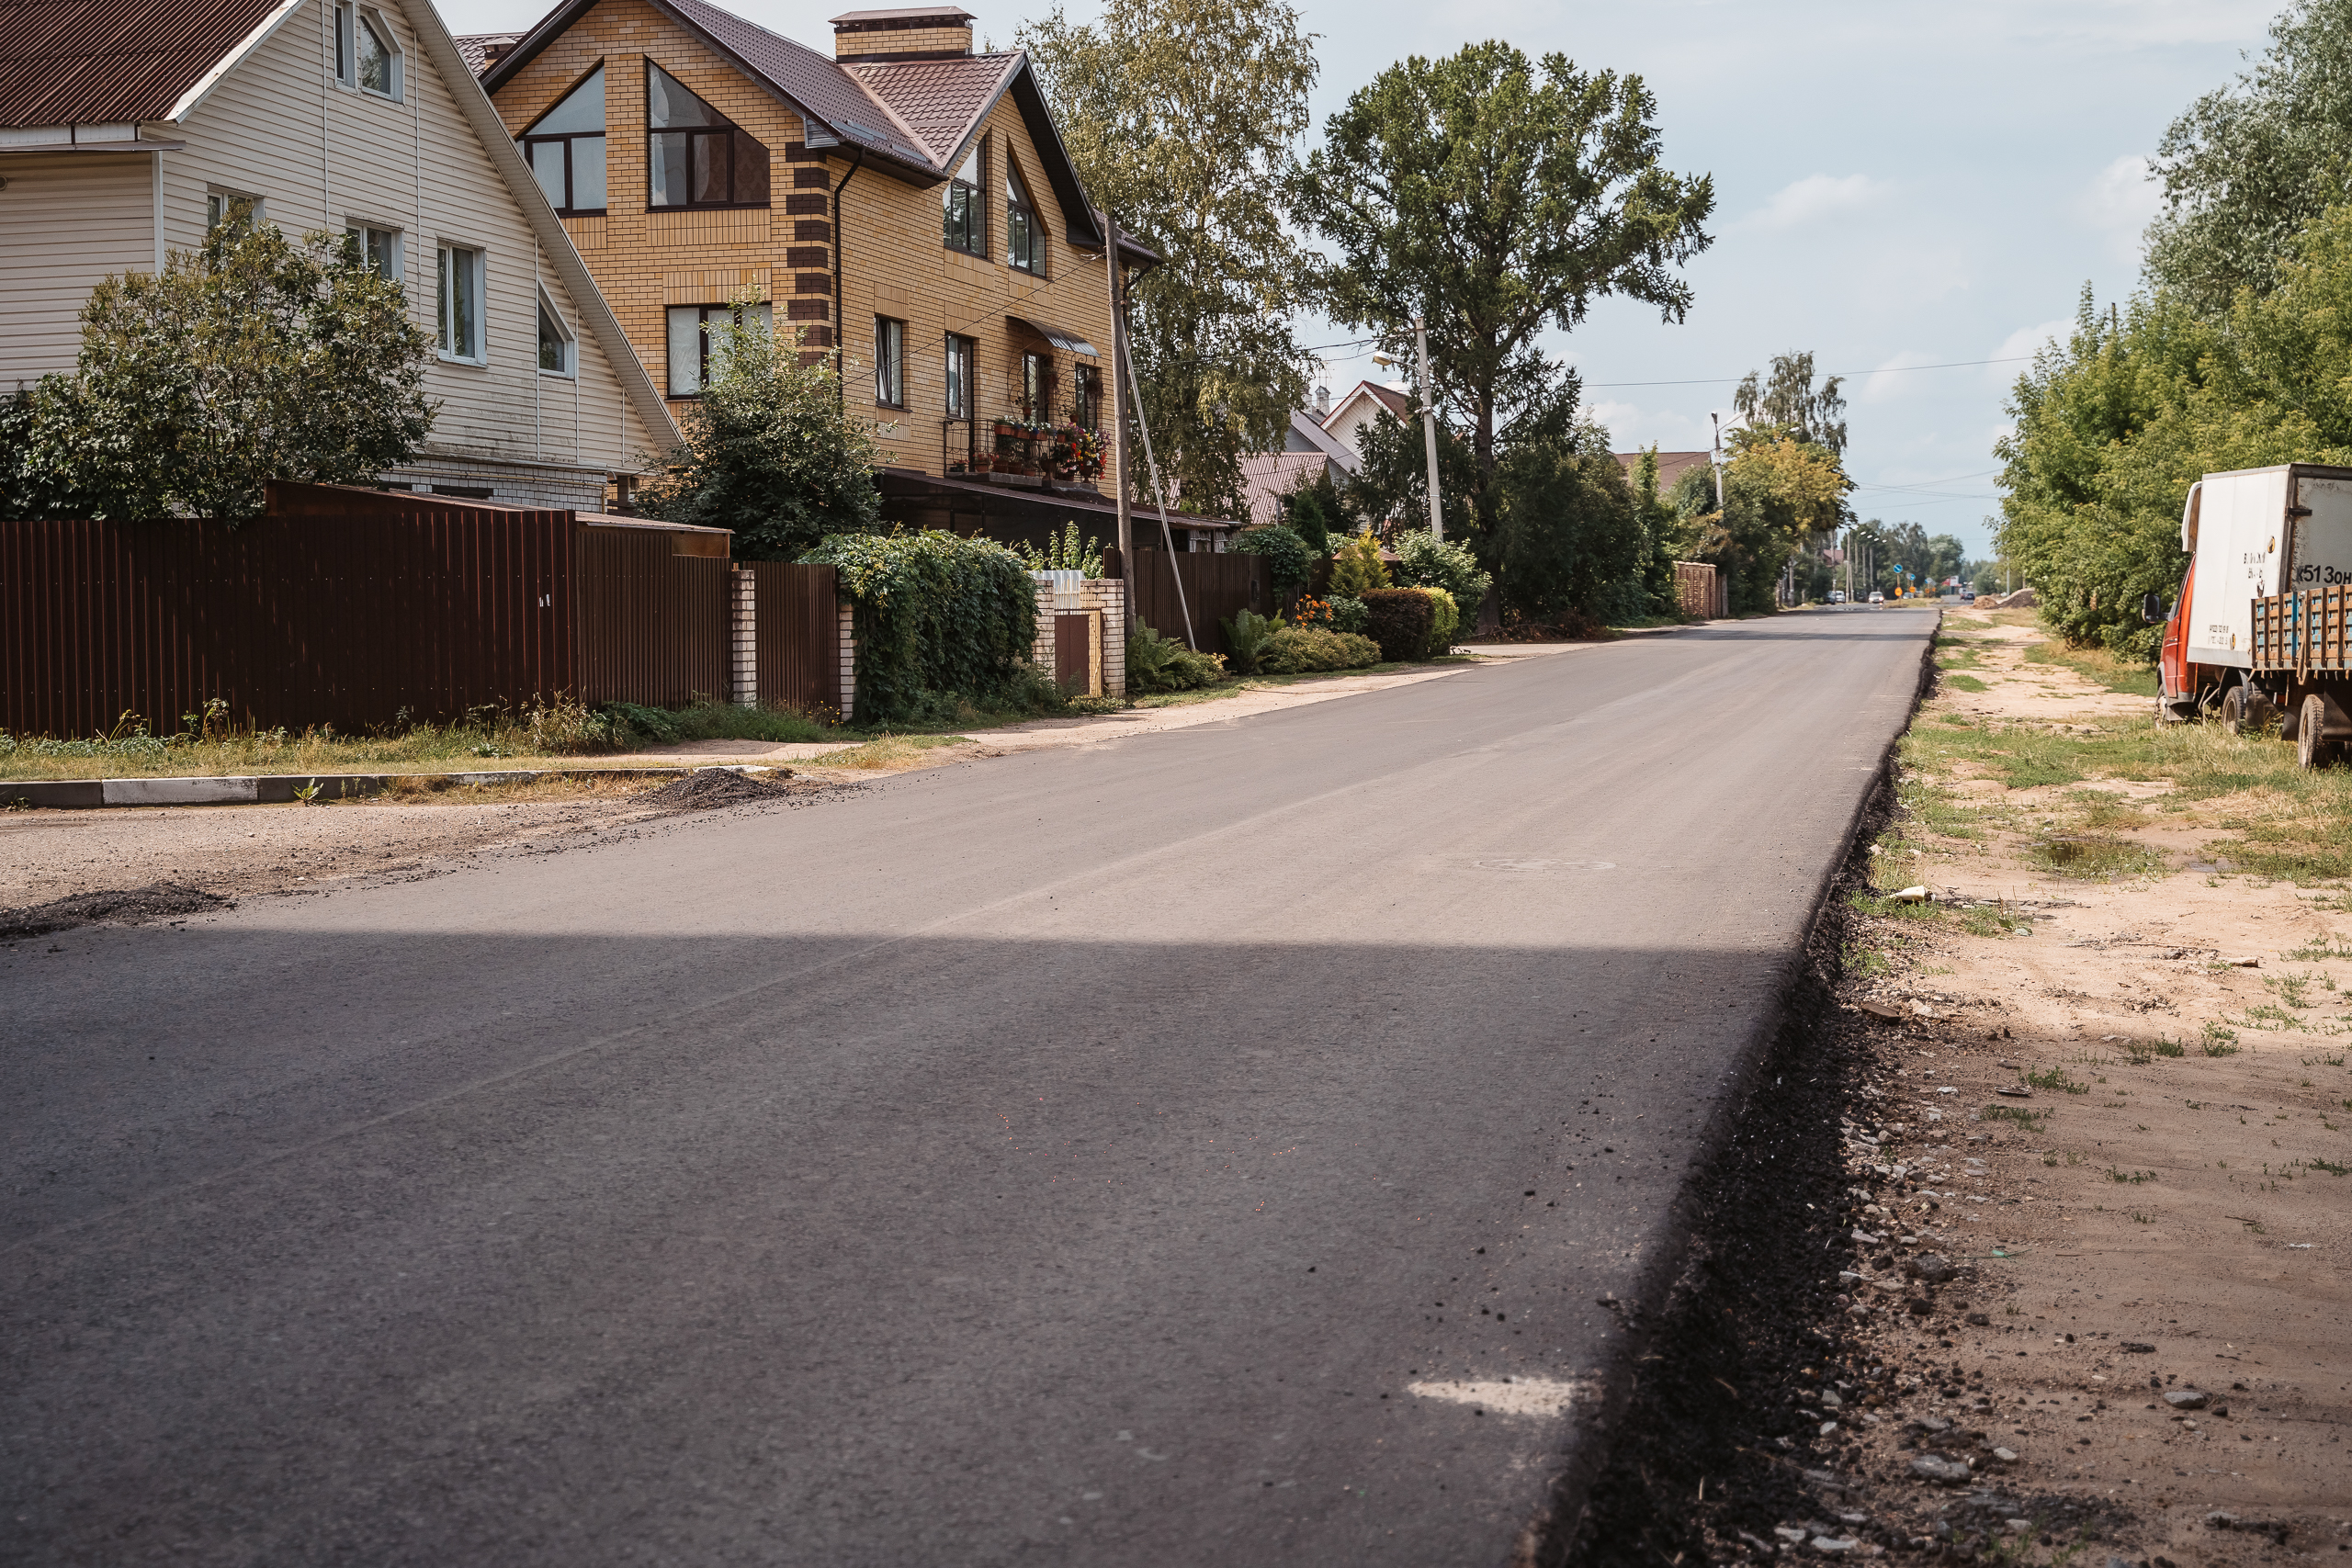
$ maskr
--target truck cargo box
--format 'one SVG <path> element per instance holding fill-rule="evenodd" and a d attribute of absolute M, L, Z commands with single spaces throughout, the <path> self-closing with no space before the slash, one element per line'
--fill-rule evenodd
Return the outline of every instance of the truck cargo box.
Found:
<path fill-rule="evenodd" d="M 2207 475 L 2193 490 L 2183 525 L 2183 546 L 2191 555 L 2193 605 L 2188 629 L 2186 658 L 2192 664 L 2251 668 L 2255 645 L 2254 604 L 2295 589 L 2352 584 L 2352 469 L 2296 464 Z"/>

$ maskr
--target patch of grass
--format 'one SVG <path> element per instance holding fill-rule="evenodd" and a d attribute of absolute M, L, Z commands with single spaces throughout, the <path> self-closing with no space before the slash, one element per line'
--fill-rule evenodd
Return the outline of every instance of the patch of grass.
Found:
<path fill-rule="evenodd" d="M 2156 1056 L 2177 1058 L 2185 1055 L 2185 1047 L 2182 1043 L 2165 1038 L 2161 1038 L 2152 1043 L 2150 1048 Z"/>
<path fill-rule="evenodd" d="M 2065 876 L 2086 880 L 2110 880 L 2116 877 L 2145 874 L 2164 867 L 2164 857 L 2155 851 L 2126 840 L 2092 833 L 2076 834 L 2049 834 L 2036 840 L 2027 847 L 2030 858 L 2048 870 Z"/>
<path fill-rule="evenodd" d="M 2237 1032 L 2216 1023 L 2209 1022 L 2203 1026 L 2202 1051 L 2209 1057 L 2220 1057 L 2236 1054 L 2239 1048 Z"/>
<path fill-rule="evenodd" d="M 2261 1031 L 2293 1032 L 2309 1032 L 2309 1025 L 2281 1007 L 2269 1003 L 2261 1003 L 2247 1008 L 2244 1017 L 2234 1021 L 2241 1027 Z"/>
<path fill-rule="evenodd" d="M 2120 1183 L 2141 1184 L 2154 1179 L 2154 1173 L 2150 1171 L 2123 1172 L 2111 1165 L 2105 1173 L 2110 1180 Z"/>
<path fill-rule="evenodd" d="M 2318 1157 L 2312 1157 L 2305 1162 L 2309 1168 L 2327 1173 L 2338 1177 L 2342 1177 L 2352 1173 L 2352 1167 Z"/>
<path fill-rule="evenodd" d="M 1989 1121 L 2005 1121 L 2017 1123 L 2023 1132 L 2039 1132 L 2052 1113 L 2046 1110 L 2037 1110 L 1998 1103 L 1984 1106 L 1981 1113 L 1983 1118 Z"/>
<path fill-rule="evenodd" d="M 2158 694 L 2158 672 L 2154 666 L 2123 660 L 2103 649 L 2070 649 L 2053 640 L 2030 645 L 2023 657 L 2025 662 L 2064 667 L 2112 692 L 2153 697 Z"/>
<path fill-rule="evenodd" d="M 2147 818 L 2140 807 L 2109 790 L 2094 789 L 2076 789 L 2069 792 L 2065 798 L 2078 814 L 2084 826 L 2094 829 L 2131 828 L 2146 826 Z"/>
<path fill-rule="evenodd" d="M 2023 1076 L 2031 1087 L 2076 1095 L 2088 1093 L 2090 1086 L 2072 1078 L 2063 1066 L 2053 1066 L 2038 1073 L 2030 1071 Z"/>
<path fill-rule="evenodd" d="M 2314 961 L 2352 959 L 2352 945 L 2340 937 L 2331 935 L 2315 942 L 2308 942 L 2298 948 L 2281 953 L 2280 957 L 2290 961 Z"/>
<path fill-rule="evenodd" d="M 1944 678 L 1944 684 L 1954 690 L 1973 694 L 1979 694 L 1991 690 L 1987 683 L 1975 676 L 1965 673 L 1948 673 Z"/>
<path fill-rule="evenodd" d="M 1892 964 L 1888 956 L 1883 951 L 1860 944 L 1847 944 L 1842 955 L 1843 965 L 1847 973 L 1860 979 L 1870 979 L 1891 972 Z"/>
<path fill-rule="evenodd" d="M 928 750 L 966 741 L 967 737 L 952 735 L 885 735 L 859 746 L 813 758 L 806 765 L 871 771 L 894 771 L 921 764 Z"/>

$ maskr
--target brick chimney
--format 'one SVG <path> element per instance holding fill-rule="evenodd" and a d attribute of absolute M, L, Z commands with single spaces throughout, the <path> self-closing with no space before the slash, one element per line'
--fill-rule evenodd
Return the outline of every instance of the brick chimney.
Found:
<path fill-rule="evenodd" d="M 953 6 L 915 7 L 854 11 L 832 18 L 837 60 L 847 62 L 940 59 L 970 56 L 973 48 L 972 14 Z"/>

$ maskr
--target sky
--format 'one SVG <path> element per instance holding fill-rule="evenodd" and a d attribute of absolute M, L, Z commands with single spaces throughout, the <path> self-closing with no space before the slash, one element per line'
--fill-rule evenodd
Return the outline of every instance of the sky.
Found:
<path fill-rule="evenodd" d="M 1322 66 L 1312 131 L 1381 70 L 1408 54 L 1438 56 L 1490 38 L 1643 78 L 1656 98 L 1667 166 L 1715 179 L 1714 244 L 1687 268 L 1696 304 L 1681 324 L 1661 323 L 1654 308 L 1604 299 L 1577 331 L 1546 340 L 1583 373 L 1588 410 L 1611 431 L 1616 446 L 1704 447 L 1711 410 L 1729 414 L 1734 383 L 1776 353 L 1809 348 L 1821 370 L 1847 373 L 1852 503 L 1860 516 L 1957 535 L 1972 559 L 1991 553 L 1995 457 L 2007 390 L 2036 349 L 2068 325 L 2086 283 L 2106 302 L 2136 285 L 2141 232 L 2159 204 L 2144 168 L 2165 129 L 2197 96 L 2229 82 L 2260 49 L 2279 0 L 1971 0 L 1970 4 L 1712 3 L 1708 0 L 1548 4 L 1514 0 L 1303 0 Z M 721 0 L 748 19 L 825 51 L 837 8 L 784 0 Z M 526 28 L 547 8 L 541 0 L 441 0 L 444 17 L 458 33 Z M 1323 378 L 1337 396 L 1362 378 L 1386 378 L 1359 349 L 1334 348 Z M 961 0 L 1000 45 L 1048 4 L 993 12 L 986 0 Z M 1320 346 L 1354 334 L 1307 321 L 1300 341 Z"/>

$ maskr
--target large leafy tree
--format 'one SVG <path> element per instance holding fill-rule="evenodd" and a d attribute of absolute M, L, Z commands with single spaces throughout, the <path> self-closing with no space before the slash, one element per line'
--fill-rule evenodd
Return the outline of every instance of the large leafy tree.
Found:
<path fill-rule="evenodd" d="M 347 241 L 319 234 L 290 242 L 276 227 L 234 221 L 219 226 L 198 253 L 172 252 L 163 272 L 106 277 L 83 310 L 83 341 L 75 374 L 50 376 L 22 395 L 0 431 L 0 496 L 17 516 L 245 518 L 261 514 L 266 479 L 360 483 L 410 458 L 429 433 L 433 415 L 421 389 L 431 341 L 411 318 L 401 285 L 372 271 Z"/>
<path fill-rule="evenodd" d="M 748 299 L 737 301 L 736 321 L 715 328 L 714 375 L 686 419 L 684 444 L 673 454 L 667 474 L 646 492 L 643 509 L 662 520 L 735 530 L 738 552 L 748 558 L 795 559 L 831 535 L 859 534 L 875 528 L 881 502 L 873 477 L 876 454 L 869 424 L 843 414 L 837 375 L 828 355 L 801 355 L 750 315 Z"/>
<path fill-rule="evenodd" d="M 1305 402 L 1312 367 L 1289 325 L 1315 265 L 1286 221 L 1292 146 L 1310 123 L 1306 97 L 1317 76 L 1312 37 L 1284 0 L 1108 0 L 1098 22 L 1072 21 L 1060 7 L 1016 35 L 1050 86 L 1066 143 L 1092 198 L 1163 260 L 1135 286 L 1129 323 L 1136 370 L 1159 459 L 1191 507 L 1235 516 L 1246 514 L 1240 456 L 1280 447 L 1291 413 Z"/>
<path fill-rule="evenodd" d="M 2230 85 L 2202 96 L 2171 125 L 2159 145 L 2154 169 L 2165 184 L 2165 210 L 2150 228 L 2145 263 L 2149 277 L 2207 315 L 2224 313 L 2239 288 L 2273 288 L 2301 231 L 2346 193 L 2352 172 L 2352 0 L 2298 0 L 2274 24 L 2263 58 Z"/>
<path fill-rule="evenodd" d="M 1573 330 L 1596 299 L 1619 294 L 1655 304 L 1668 321 L 1682 320 L 1692 297 L 1679 267 L 1712 242 L 1701 226 L 1714 206 L 1711 179 L 1662 169 L 1655 102 L 1639 77 L 1579 71 L 1556 52 L 1534 62 L 1510 44 L 1488 41 L 1438 61 L 1414 56 L 1385 70 L 1327 122 L 1326 142 L 1301 169 L 1299 214 L 1338 249 L 1325 299 L 1334 320 L 1376 332 L 1402 352 L 1416 315 L 1427 319 L 1437 395 L 1447 422 L 1466 433 L 1476 472 L 1473 502 L 1480 532 L 1494 530 L 1501 506 L 1500 466 L 1512 443 L 1547 443 L 1556 450 L 1543 462 L 1564 474 L 1576 467 L 1571 438 L 1577 387 L 1572 372 L 1543 353 L 1538 337 L 1547 329 Z"/>
<path fill-rule="evenodd" d="M 1773 356 L 1767 373 L 1749 372 L 1735 390 L 1735 410 L 1751 428 L 1772 427 L 1802 442 L 1824 447 L 1834 455 L 1843 455 L 1848 438 L 1841 378 L 1830 376 L 1815 388 L 1814 356 L 1811 351 L 1795 351 Z"/>

